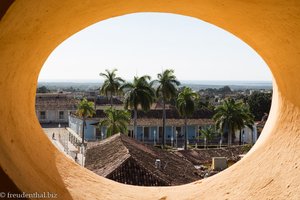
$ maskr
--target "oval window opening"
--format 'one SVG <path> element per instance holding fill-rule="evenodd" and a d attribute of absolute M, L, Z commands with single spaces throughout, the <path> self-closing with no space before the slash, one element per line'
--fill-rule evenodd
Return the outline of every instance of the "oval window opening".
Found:
<path fill-rule="evenodd" d="M 36 114 L 45 132 L 56 147 L 62 151 L 72 160 L 101 176 L 126 184 L 146 186 L 159 186 L 180 185 L 211 176 L 227 168 L 242 158 L 258 139 L 267 119 L 271 104 L 272 92 L 271 74 L 267 66 L 258 54 L 246 44 L 233 35 L 215 26 L 194 18 L 174 14 L 156 13 L 136 13 L 106 20 L 93 25 L 72 36 L 54 50 L 45 63 L 39 77 L 36 99 Z"/>

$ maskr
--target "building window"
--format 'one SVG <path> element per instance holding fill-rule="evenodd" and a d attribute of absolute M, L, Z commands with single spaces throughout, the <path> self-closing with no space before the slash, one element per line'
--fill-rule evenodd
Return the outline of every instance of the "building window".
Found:
<path fill-rule="evenodd" d="M 40 111 L 40 119 L 44 120 L 45 118 L 46 120 L 46 112 L 44 111 Z"/>
<path fill-rule="evenodd" d="M 144 127 L 144 139 L 149 139 L 149 134 L 150 130 L 149 132 L 149 127 Z"/>
<path fill-rule="evenodd" d="M 102 139 L 101 136 L 101 129 L 97 128 L 95 128 L 96 130 L 96 139 Z"/>
<path fill-rule="evenodd" d="M 59 119 L 64 119 L 64 111 L 59 111 Z"/>

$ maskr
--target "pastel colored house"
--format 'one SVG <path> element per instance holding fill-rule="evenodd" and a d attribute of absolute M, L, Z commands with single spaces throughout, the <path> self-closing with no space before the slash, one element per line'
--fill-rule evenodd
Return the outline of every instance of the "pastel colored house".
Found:
<path fill-rule="evenodd" d="M 160 144 L 162 140 L 162 119 L 148 118 L 142 118 L 137 120 L 137 134 L 133 136 L 133 121 L 132 119 L 128 128 L 128 135 L 136 139 L 145 143 L 154 144 Z M 179 144 L 183 144 L 184 134 L 184 119 L 166 119 L 166 130 L 165 139 L 166 143 L 174 145 Z M 100 120 L 103 120 L 103 118 L 90 118 L 86 120 L 85 135 L 85 139 L 88 141 L 99 140 L 107 138 L 106 127 L 102 127 L 100 131 L 98 128 L 98 124 Z M 190 141 L 190 143 L 195 143 L 198 139 L 200 129 L 209 126 L 213 125 L 213 121 L 210 119 L 189 119 L 188 122 L 188 129 L 187 127 L 188 134 L 188 138 Z M 81 136 L 82 132 L 82 119 L 74 115 L 69 115 L 69 127 Z"/>
<path fill-rule="evenodd" d="M 53 123 L 57 124 L 59 123 L 63 124 L 68 123 L 69 118 L 69 114 L 76 111 L 78 102 L 79 100 L 75 99 L 73 94 L 65 93 L 37 93 L 36 96 L 36 101 L 35 105 L 36 111 L 36 115 L 38 119 L 41 124 L 49 124 Z"/>

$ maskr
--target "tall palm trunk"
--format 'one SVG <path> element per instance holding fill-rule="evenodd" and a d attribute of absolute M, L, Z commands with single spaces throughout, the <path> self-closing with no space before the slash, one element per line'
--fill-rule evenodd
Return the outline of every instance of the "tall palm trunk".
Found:
<path fill-rule="evenodd" d="M 232 135 L 233 133 L 230 127 L 228 130 L 228 147 L 230 147 L 232 143 Z"/>
<path fill-rule="evenodd" d="M 134 138 L 138 139 L 137 138 L 137 109 L 134 109 L 134 134 L 133 132 Z"/>
<path fill-rule="evenodd" d="M 187 117 L 185 117 L 185 123 L 184 121 L 185 129 L 185 135 L 184 133 L 185 137 L 185 145 L 184 149 L 187 150 L 188 149 L 187 146 L 188 137 L 187 126 Z"/>
<path fill-rule="evenodd" d="M 110 98 L 110 104 L 112 108 L 113 105 L 113 96 L 111 91 Z"/>
<path fill-rule="evenodd" d="M 86 121 L 85 117 L 83 117 L 83 121 L 82 130 L 82 145 L 84 145 L 84 143 L 85 131 L 84 130 Z"/>
<path fill-rule="evenodd" d="M 243 144 L 242 143 L 242 130 L 240 128 L 239 137 L 239 145 Z"/>
<path fill-rule="evenodd" d="M 163 149 L 165 146 L 165 129 L 166 117 L 165 102 L 163 99 L 163 121 L 162 136 L 162 143 Z"/>

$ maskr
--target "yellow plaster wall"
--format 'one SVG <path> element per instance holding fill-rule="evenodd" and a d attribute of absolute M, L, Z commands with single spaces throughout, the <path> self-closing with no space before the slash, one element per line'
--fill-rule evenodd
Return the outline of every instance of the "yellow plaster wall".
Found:
<path fill-rule="evenodd" d="M 13 181 L 20 190 L 28 192 L 51 192 L 58 193 L 60 199 L 242 199 L 300 199 L 300 15 L 300 0 L 113 0 L 88 0 L 84 1 L 68 0 L 17 0 L 10 7 L 0 22 L 0 166 Z M 34 103 L 38 74 L 47 57 L 53 50 L 58 45 L 73 34 L 98 21 L 125 14 L 144 11 L 166 12 L 192 16 L 214 24 L 234 34 L 247 43 L 259 53 L 269 66 L 277 83 L 274 87 L 272 114 L 262 135 L 257 144 L 243 160 L 218 175 L 186 185 L 174 187 L 149 188 L 132 186 L 116 183 L 98 176 L 66 159 L 64 155 L 56 150 L 43 133 L 35 116 Z"/>

